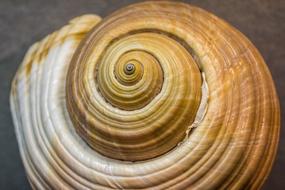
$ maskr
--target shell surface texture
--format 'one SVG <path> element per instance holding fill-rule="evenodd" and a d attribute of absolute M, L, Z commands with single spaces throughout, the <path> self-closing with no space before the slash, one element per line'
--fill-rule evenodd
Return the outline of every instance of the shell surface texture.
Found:
<path fill-rule="evenodd" d="M 280 121 L 279 103 L 274 85 L 269 71 L 262 57 L 252 43 L 241 33 L 221 19 L 201 9 L 184 3 L 161 1 L 134 4 L 121 9 L 103 19 L 95 15 L 83 15 L 72 20 L 65 26 L 31 46 L 17 72 L 12 84 L 10 102 L 20 152 L 30 184 L 35 189 L 176 189 L 260 189 L 271 169 L 275 156 L 279 137 Z"/>

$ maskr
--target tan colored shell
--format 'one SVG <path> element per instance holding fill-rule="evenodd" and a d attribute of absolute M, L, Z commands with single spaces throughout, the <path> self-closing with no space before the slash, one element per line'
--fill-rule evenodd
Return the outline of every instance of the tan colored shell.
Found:
<path fill-rule="evenodd" d="M 122 9 L 102 20 L 96 15 L 85 15 L 72 20 L 69 24 L 32 46 L 28 52 L 14 79 L 11 94 L 11 108 L 22 158 L 31 184 L 34 189 L 205 189 L 259 189 L 270 171 L 274 158 L 279 137 L 280 119 L 279 103 L 271 76 L 262 58 L 254 46 L 238 31 L 220 19 L 205 11 L 187 4 L 175 2 L 156 1 L 135 4 Z"/>

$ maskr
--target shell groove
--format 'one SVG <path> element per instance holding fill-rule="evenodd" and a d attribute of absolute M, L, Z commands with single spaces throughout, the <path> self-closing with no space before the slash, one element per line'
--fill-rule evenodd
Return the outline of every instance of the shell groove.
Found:
<path fill-rule="evenodd" d="M 158 1 L 135 4 L 122 9 L 103 19 L 95 15 L 85 15 L 74 19 L 67 25 L 32 46 L 27 53 L 13 81 L 11 93 L 11 108 L 21 155 L 31 184 L 34 189 L 259 189 L 268 175 L 274 159 L 279 136 L 280 116 L 278 99 L 271 76 L 261 56 L 249 40 L 234 28 L 215 16 L 201 9 L 183 3 Z"/>

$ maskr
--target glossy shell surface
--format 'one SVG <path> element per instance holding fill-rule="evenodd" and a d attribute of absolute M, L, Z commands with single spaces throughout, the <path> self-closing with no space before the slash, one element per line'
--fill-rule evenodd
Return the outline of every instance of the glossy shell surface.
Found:
<path fill-rule="evenodd" d="M 264 60 L 251 42 L 241 33 L 221 19 L 199 8 L 184 3 L 160 1 L 154 1 L 131 5 L 118 11 L 103 19 L 95 15 L 84 15 L 74 19 L 67 25 L 36 43 L 29 49 L 13 81 L 10 98 L 12 113 L 21 154 L 28 177 L 33 189 L 204 189 L 259 189 L 268 175 L 273 163 L 279 138 L 280 118 L 279 104 L 273 81 Z"/>

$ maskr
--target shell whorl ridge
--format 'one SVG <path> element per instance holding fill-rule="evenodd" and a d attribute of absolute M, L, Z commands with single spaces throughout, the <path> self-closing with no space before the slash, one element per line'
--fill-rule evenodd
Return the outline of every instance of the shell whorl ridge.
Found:
<path fill-rule="evenodd" d="M 11 93 L 11 108 L 21 155 L 30 183 L 34 189 L 202 189 L 259 189 L 269 173 L 273 163 L 279 138 L 280 118 L 279 103 L 272 78 L 261 56 L 248 39 L 230 25 L 210 13 L 184 3 L 159 1 L 131 5 L 118 11 L 103 19 L 95 15 L 85 15 L 74 19 L 67 25 L 32 46 L 27 53 L 13 81 Z"/>

